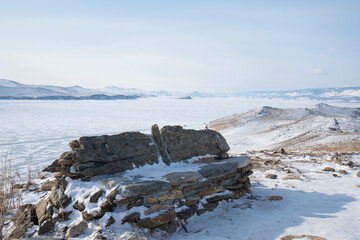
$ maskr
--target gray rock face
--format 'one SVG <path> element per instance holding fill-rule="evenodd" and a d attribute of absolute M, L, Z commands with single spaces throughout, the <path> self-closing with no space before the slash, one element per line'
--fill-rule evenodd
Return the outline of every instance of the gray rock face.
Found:
<path fill-rule="evenodd" d="M 108 135 L 89 137 L 82 137 L 69 143 L 72 151 L 63 153 L 62 156 L 42 171 L 56 172 L 60 172 L 60 176 L 67 176 L 73 178 L 80 178 L 84 179 L 94 176 L 121 172 L 149 164 L 159 163 L 159 155 L 165 164 L 169 165 L 173 162 L 189 159 L 196 156 L 213 155 L 220 159 L 227 158 L 229 147 L 222 135 L 215 131 L 207 129 L 203 130 L 186 130 L 179 126 L 165 126 L 160 131 L 156 124 L 151 127 L 152 136 L 147 135 L 139 132 L 127 132 L 115 135 Z"/>
<path fill-rule="evenodd" d="M 157 148 L 147 135 L 137 132 L 126 132 L 121 134 L 108 136 L 84 137 L 80 138 L 79 143 L 79 147 L 74 147 L 74 166 L 77 170 L 77 172 L 85 176 L 91 176 L 121 172 L 129 169 L 133 169 L 133 165 L 139 167 L 148 164 L 158 163 L 158 159 Z"/>
<path fill-rule="evenodd" d="M 188 130 L 184 129 L 180 126 L 166 126 L 161 129 L 161 134 L 168 153 L 170 156 L 172 162 L 177 162 L 183 160 L 189 159 L 195 156 L 201 156 L 209 154 L 212 155 L 216 155 L 222 158 L 222 157 L 227 156 L 226 152 L 230 150 L 229 146 L 223 136 L 219 133 L 215 131 L 207 129 L 198 131 L 194 130 Z"/>

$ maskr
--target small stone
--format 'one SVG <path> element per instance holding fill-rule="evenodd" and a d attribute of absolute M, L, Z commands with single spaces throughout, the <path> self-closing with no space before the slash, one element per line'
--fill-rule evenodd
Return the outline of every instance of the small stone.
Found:
<path fill-rule="evenodd" d="M 73 208 L 79 210 L 79 211 L 83 211 L 85 208 L 84 204 L 81 202 L 78 201 L 78 200 L 73 204 Z"/>
<path fill-rule="evenodd" d="M 87 211 L 82 211 L 83 218 L 88 221 L 95 220 L 93 219 L 98 219 L 104 216 L 106 212 L 102 209 L 99 211 L 95 211 L 92 213 L 91 214 L 86 212 Z"/>
<path fill-rule="evenodd" d="M 58 172 L 59 170 L 60 165 L 58 163 L 58 159 L 56 159 L 53 163 L 41 171 L 50 172 Z"/>
<path fill-rule="evenodd" d="M 271 196 L 267 199 L 270 201 L 279 201 L 283 199 L 283 197 L 281 196 Z"/>
<path fill-rule="evenodd" d="M 44 222 L 48 220 L 52 220 L 53 210 L 51 203 L 49 203 L 48 199 L 43 198 L 37 203 L 35 211 L 36 211 L 36 215 L 38 219 L 38 221 L 40 225 Z M 50 206 L 50 207 L 48 206 L 49 204 Z"/>
<path fill-rule="evenodd" d="M 43 183 L 42 182 L 40 189 L 40 191 L 51 191 L 52 187 L 52 186 L 56 184 L 56 181 L 47 181 Z"/>
<path fill-rule="evenodd" d="M 74 140 L 70 142 L 69 145 L 72 150 L 74 150 L 79 147 L 80 147 L 80 144 L 78 140 Z"/>
<path fill-rule="evenodd" d="M 58 164 L 66 166 L 72 166 L 74 164 L 73 160 L 69 159 L 59 159 Z"/>
<path fill-rule="evenodd" d="M 127 208 L 127 209 L 131 209 L 132 207 L 141 206 L 143 205 L 144 201 L 144 199 L 142 198 L 137 198 L 132 201 L 128 203 Z"/>
<path fill-rule="evenodd" d="M 265 178 L 270 179 L 277 179 L 277 175 L 275 174 L 267 174 L 266 173 Z"/>
<path fill-rule="evenodd" d="M 338 177 L 338 175 L 337 174 L 333 174 L 334 177 Z"/>
<path fill-rule="evenodd" d="M 60 230 L 56 233 L 55 237 L 61 237 L 62 238 L 68 229 L 68 226 L 63 226 L 63 227 L 59 229 Z"/>
<path fill-rule="evenodd" d="M 119 184 L 115 189 L 110 192 L 106 197 L 107 201 L 112 205 L 114 204 L 114 201 L 116 197 L 116 195 L 120 193 L 119 189 L 118 191 Z"/>
<path fill-rule="evenodd" d="M 115 224 L 115 220 L 111 215 L 107 222 L 105 226 L 106 227 L 107 227 L 113 224 L 114 222 Z"/>
<path fill-rule="evenodd" d="M 88 227 L 88 224 L 84 221 L 81 222 L 69 228 L 66 233 L 65 238 L 75 237 L 80 235 L 85 232 L 85 231 Z"/>
<path fill-rule="evenodd" d="M 349 162 L 345 163 L 346 166 L 353 167 L 354 165 L 355 164 L 351 161 L 347 161 Z"/>
<path fill-rule="evenodd" d="M 106 192 L 102 189 L 99 190 L 91 196 L 89 202 L 92 203 L 97 203 L 99 198 Z"/>
<path fill-rule="evenodd" d="M 58 216 L 53 219 L 56 222 L 62 222 L 67 221 L 71 218 L 68 217 L 74 212 L 72 211 L 63 211 L 59 213 Z"/>
<path fill-rule="evenodd" d="M 325 171 L 330 172 L 334 172 L 335 170 L 335 169 L 330 167 L 326 167 L 322 170 Z"/>
<path fill-rule="evenodd" d="M 347 174 L 347 171 L 342 169 L 338 170 L 339 174 Z"/>
<path fill-rule="evenodd" d="M 360 170 L 357 174 L 357 177 L 360 177 Z"/>
<path fill-rule="evenodd" d="M 47 233 L 51 231 L 54 231 L 55 223 L 52 221 L 46 221 L 42 223 L 39 227 L 38 231 L 38 235 L 41 235 Z"/>
<path fill-rule="evenodd" d="M 137 222 L 140 218 L 140 213 L 138 212 L 134 212 L 126 216 L 122 219 L 122 224 L 124 224 L 126 222 Z"/>

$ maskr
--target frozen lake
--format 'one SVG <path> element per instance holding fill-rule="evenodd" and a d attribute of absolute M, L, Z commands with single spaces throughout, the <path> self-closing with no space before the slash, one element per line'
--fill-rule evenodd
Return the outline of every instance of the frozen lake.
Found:
<path fill-rule="evenodd" d="M 320 102 L 313 101 L 294 101 L 234 98 L 198 98 L 191 100 L 186 100 L 163 98 L 144 98 L 135 100 L 100 101 L 0 101 L 0 147 L 1 161 L 7 158 L 21 171 L 29 169 L 38 170 L 55 160 L 63 152 L 69 150 L 68 142 L 83 136 L 121 133 L 125 131 L 134 131 L 149 132 L 152 125 L 156 123 L 161 127 L 165 125 L 180 125 L 190 128 L 201 129 L 212 120 L 262 106 L 285 107 L 310 107 Z M 360 103 L 328 103 L 337 106 L 360 107 Z"/>

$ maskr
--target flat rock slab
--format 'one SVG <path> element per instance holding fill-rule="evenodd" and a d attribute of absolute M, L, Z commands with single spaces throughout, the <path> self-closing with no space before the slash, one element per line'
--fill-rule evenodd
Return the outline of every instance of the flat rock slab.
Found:
<path fill-rule="evenodd" d="M 230 148 L 227 143 L 224 137 L 219 133 L 213 130 L 208 129 L 202 130 L 198 130 L 184 129 L 180 126 L 164 126 L 160 131 L 164 144 L 172 162 L 177 162 L 183 160 L 189 159 L 195 156 L 213 155 L 220 156 L 226 155 L 226 153 Z"/>
<path fill-rule="evenodd" d="M 141 196 L 148 195 L 157 194 L 160 192 L 165 192 L 171 190 L 172 188 L 170 183 L 161 181 L 142 181 L 144 182 L 140 182 L 132 184 L 127 185 L 124 187 L 124 191 L 120 194 L 125 197 Z"/>
<path fill-rule="evenodd" d="M 176 186 L 181 185 L 187 183 L 191 183 L 195 182 L 204 176 L 197 172 L 188 171 L 186 172 L 176 172 L 167 174 L 163 176 L 165 179 L 171 183 L 171 185 Z"/>
<path fill-rule="evenodd" d="M 200 174 L 209 179 L 211 179 L 225 176 L 237 172 L 239 168 L 242 168 L 250 164 L 250 160 L 249 158 L 244 156 L 245 157 L 239 157 L 231 158 L 225 161 L 225 163 L 217 164 L 210 164 L 202 167 L 199 171 Z"/>

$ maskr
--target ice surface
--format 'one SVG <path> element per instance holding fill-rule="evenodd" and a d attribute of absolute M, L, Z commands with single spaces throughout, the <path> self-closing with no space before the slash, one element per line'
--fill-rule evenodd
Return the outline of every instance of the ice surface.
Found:
<path fill-rule="evenodd" d="M 149 132 L 152 124 L 157 123 L 160 127 L 166 125 L 180 125 L 190 128 L 201 129 L 212 120 L 267 105 L 275 107 L 312 107 L 318 102 L 310 101 L 292 101 L 236 98 L 196 98 L 187 100 L 160 98 L 144 98 L 136 100 L 100 101 L 0 101 L 0 153 L 2 159 L 6 158 L 11 160 L 13 165 L 17 165 L 19 170 L 25 170 L 29 167 L 34 170 L 40 169 L 55 160 L 63 152 L 69 150 L 68 142 L 83 136 L 107 134 L 115 134 L 126 131 L 134 131 Z M 344 103 L 335 103 L 339 106 L 358 106 L 358 104 Z"/>

